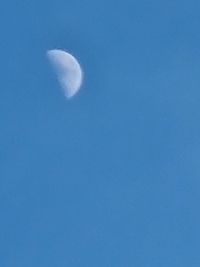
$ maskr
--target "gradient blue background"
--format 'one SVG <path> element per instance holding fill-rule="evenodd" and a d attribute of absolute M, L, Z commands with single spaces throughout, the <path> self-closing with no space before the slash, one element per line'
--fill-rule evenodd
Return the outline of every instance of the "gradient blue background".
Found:
<path fill-rule="evenodd" d="M 199 16 L 200 2 L 179 0 L 159 1 L 132 0 L 116 1 L 69 0 L 21 1 L 2 1 L 0 5 L 1 55 L 0 67 L 1 73 L 0 104 L 0 267 L 7 267 L 189 267 L 199 267 L 200 225 L 200 69 L 200 21 Z M 80 61 L 83 68 L 85 77 L 82 90 L 72 100 L 67 101 L 61 91 L 45 55 L 47 49 L 60 48 L 73 53 Z"/>

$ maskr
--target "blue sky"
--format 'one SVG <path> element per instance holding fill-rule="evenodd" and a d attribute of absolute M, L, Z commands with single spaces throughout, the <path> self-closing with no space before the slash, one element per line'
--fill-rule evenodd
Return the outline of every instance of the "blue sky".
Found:
<path fill-rule="evenodd" d="M 1 50 L 0 133 L 0 267 L 64 267 L 68 266 L 73 267 L 200 267 L 199 245 L 200 233 L 199 197 L 200 179 L 200 110 L 199 106 L 200 98 L 200 38 L 199 1 L 159 1 L 135 0 L 114 1 L 70 0 L 18 1 L 1 1 L 0 8 Z M 79 59 L 84 71 L 84 84 L 78 95 L 69 101 L 63 95 L 46 58 L 46 49 L 60 48 L 72 53 Z"/>

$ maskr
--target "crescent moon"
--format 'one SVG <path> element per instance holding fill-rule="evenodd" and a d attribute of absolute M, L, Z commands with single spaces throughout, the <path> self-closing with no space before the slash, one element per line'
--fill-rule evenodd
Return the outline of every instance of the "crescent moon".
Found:
<path fill-rule="evenodd" d="M 76 94 L 79 90 L 82 84 L 83 76 L 82 70 L 80 65 L 74 56 L 62 50 L 56 49 L 52 49 L 54 50 L 48 50 L 47 52 L 47 56 L 54 69 L 62 89 L 63 89 L 64 93 L 67 98 L 70 98 Z"/>

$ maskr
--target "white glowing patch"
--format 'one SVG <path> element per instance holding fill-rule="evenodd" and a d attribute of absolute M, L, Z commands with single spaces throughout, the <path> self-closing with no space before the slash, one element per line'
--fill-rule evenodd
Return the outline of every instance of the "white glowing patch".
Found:
<path fill-rule="evenodd" d="M 80 65 L 76 59 L 70 54 L 64 51 L 56 49 L 52 50 L 47 51 L 47 55 L 57 75 L 58 80 L 63 90 L 66 97 L 70 98 L 76 94 L 79 90 L 81 86 L 83 77 L 82 71 Z"/>

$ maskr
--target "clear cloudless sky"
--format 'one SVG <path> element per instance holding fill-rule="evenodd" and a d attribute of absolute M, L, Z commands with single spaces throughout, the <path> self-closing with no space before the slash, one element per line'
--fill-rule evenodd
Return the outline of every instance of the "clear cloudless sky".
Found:
<path fill-rule="evenodd" d="M 200 197 L 200 22 L 199 16 L 200 4 L 199 0 L 171 0 L 167 1 L 155 0 L 125 0 L 121 1 L 109 0 L 39 0 L 25 1 L 9 0 L 0 2 L 0 58 L 1 81 L 0 94 L 0 267 L 200 267 L 200 215 L 199 211 Z M 73 99 L 67 101 L 62 92 L 46 57 L 46 50 L 55 48 L 64 49 L 77 57 L 83 67 L 84 75 L 83 87 Z"/>

